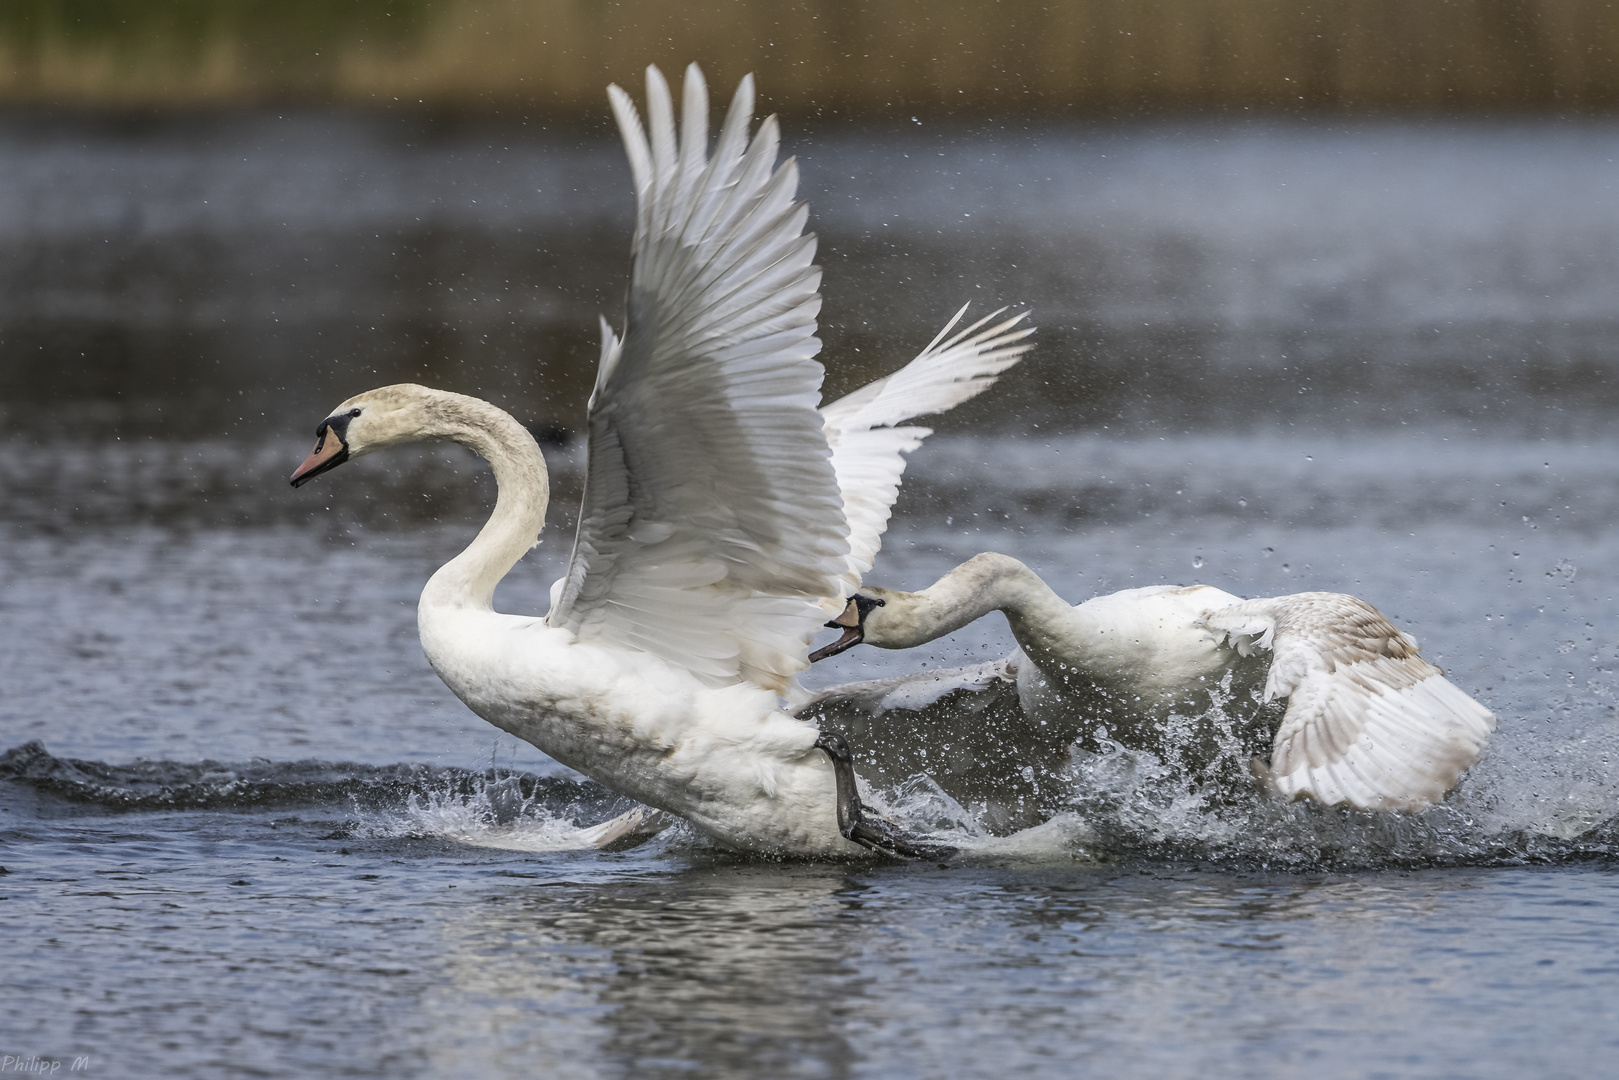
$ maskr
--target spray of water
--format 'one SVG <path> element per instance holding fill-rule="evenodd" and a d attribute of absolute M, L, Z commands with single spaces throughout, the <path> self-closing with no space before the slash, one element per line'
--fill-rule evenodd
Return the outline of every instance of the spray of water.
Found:
<path fill-rule="evenodd" d="M 1046 802 L 1044 822 L 1002 837 L 993 835 L 980 811 L 956 801 L 925 773 L 869 793 L 868 802 L 905 827 L 961 849 L 967 856 L 1096 861 L 1145 858 L 1282 869 L 1438 866 L 1568 862 L 1619 855 L 1619 790 L 1612 767 L 1619 758 L 1619 726 L 1610 715 L 1589 716 L 1589 704 L 1603 689 L 1589 686 L 1570 693 L 1563 712 L 1584 708 L 1587 721 L 1566 721 L 1555 735 L 1528 720 L 1503 724 L 1482 758 L 1444 802 L 1419 813 L 1326 807 L 1311 801 L 1283 802 L 1261 792 L 1251 780 L 1243 711 L 1226 695 L 1199 716 L 1173 716 L 1165 727 L 1169 737 L 1157 752 L 1128 747 L 1103 736 L 1075 745 L 1058 776 L 1062 790 Z"/>

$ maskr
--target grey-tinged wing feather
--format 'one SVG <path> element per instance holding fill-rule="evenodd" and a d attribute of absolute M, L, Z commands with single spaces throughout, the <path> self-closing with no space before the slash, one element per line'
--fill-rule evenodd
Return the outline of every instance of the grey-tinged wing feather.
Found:
<path fill-rule="evenodd" d="M 1210 629 L 1226 632 L 1239 650 L 1272 649 L 1273 656 L 1266 686 L 1266 698 L 1287 697 L 1289 706 L 1274 737 L 1269 767 L 1257 770 L 1263 783 L 1288 797 L 1308 796 L 1328 805 L 1344 803 L 1363 809 L 1419 809 L 1441 800 L 1478 758 L 1495 724 L 1494 716 L 1418 655 L 1416 642 L 1365 601 L 1343 594 L 1317 592 L 1241 602 L 1203 616 Z"/>

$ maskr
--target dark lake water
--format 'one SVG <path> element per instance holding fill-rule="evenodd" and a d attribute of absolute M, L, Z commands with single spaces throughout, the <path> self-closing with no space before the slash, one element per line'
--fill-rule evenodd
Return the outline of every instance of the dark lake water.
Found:
<path fill-rule="evenodd" d="M 1619 431 L 1612 418 L 1619 385 L 1619 125 L 1179 125 L 788 133 L 824 245 L 828 381 L 846 388 L 906 360 L 964 298 L 1034 305 L 1038 352 L 918 452 L 872 583 L 913 589 L 981 549 L 1023 558 L 1071 600 L 1132 585 L 1202 581 L 1247 596 L 1332 588 L 1372 600 L 1501 720 L 1485 756 L 1445 804 L 1421 815 L 1367 814 L 1212 794 L 1123 751 L 1091 763 L 1052 824 L 1009 839 L 951 824 L 970 855 L 947 867 L 786 865 L 739 860 L 679 829 L 624 855 L 577 851 L 577 831 L 622 804 L 469 714 L 428 671 L 415 639 L 415 594 L 476 529 L 492 491 L 472 458 L 435 448 L 366 460 L 294 493 L 284 482 L 325 410 L 349 393 L 404 376 L 490 397 L 555 434 L 553 528 L 496 597 L 503 610 L 540 610 L 569 549 L 595 311 L 616 313 L 630 222 L 626 170 L 601 132 L 428 126 L 376 117 L 266 114 L 178 124 L 0 121 L 0 751 L 0 919 L 4 919 L 0 1057 L 89 1058 L 88 1076 L 1057 1076 L 1586 1077 L 1619 1055 Z M 1005 624 L 987 621 L 911 654 L 857 650 L 814 669 L 815 685 L 971 662 L 1010 650 Z M 899 814 L 931 814 L 912 791 L 882 794 Z"/>

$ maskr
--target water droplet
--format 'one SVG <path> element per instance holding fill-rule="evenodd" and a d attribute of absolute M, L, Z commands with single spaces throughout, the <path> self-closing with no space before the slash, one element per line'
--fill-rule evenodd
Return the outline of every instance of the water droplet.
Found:
<path fill-rule="evenodd" d="M 1194 569 L 1198 569 L 1202 568 L 1204 564 L 1204 558 L 1200 555 L 1195 555 L 1192 560 L 1192 565 Z"/>
<path fill-rule="evenodd" d="M 1246 508 L 1248 504 L 1246 499 L 1240 497 L 1237 501 L 1239 508 Z"/>
<path fill-rule="evenodd" d="M 1274 548 L 1268 546 L 1262 549 L 1262 553 L 1263 557 L 1268 558 L 1274 553 Z"/>

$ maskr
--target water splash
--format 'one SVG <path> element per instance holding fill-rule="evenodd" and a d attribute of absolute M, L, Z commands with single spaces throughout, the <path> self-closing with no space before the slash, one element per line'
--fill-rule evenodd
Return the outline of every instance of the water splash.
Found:
<path fill-rule="evenodd" d="M 1229 718 L 1227 699 L 1198 717 L 1173 717 L 1167 727 L 1175 735 L 1160 752 L 1132 749 L 1105 737 L 1071 750 L 1060 797 L 1048 803 L 1046 822 L 1000 837 L 985 827 L 983 815 L 959 804 L 925 774 L 869 796 L 872 806 L 903 826 L 972 855 L 1033 860 L 1067 859 L 1104 862 L 1130 858 L 1206 862 L 1240 867 L 1289 870 L 1564 863 L 1619 857 L 1619 726 L 1611 718 L 1550 738 L 1529 723 L 1503 724 L 1477 764 L 1443 803 L 1419 813 L 1327 807 L 1308 800 L 1281 802 L 1260 792 L 1250 779 L 1242 724 Z M 1218 749 L 1212 761 L 1204 754 L 1211 741 Z"/>
<path fill-rule="evenodd" d="M 580 807 L 578 800 L 560 807 L 552 792 L 532 783 L 534 777 L 514 773 L 480 775 L 472 785 L 449 783 L 407 793 L 403 805 L 381 810 L 356 809 L 356 818 L 348 828 L 351 835 L 364 838 L 440 839 L 468 845 L 514 851 L 551 852 L 593 849 L 596 829 L 604 815 L 603 799 L 592 799 L 589 807 Z M 632 806 L 627 800 L 614 800 L 601 788 L 608 799 L 606 808 L 617 810 Z"/>

